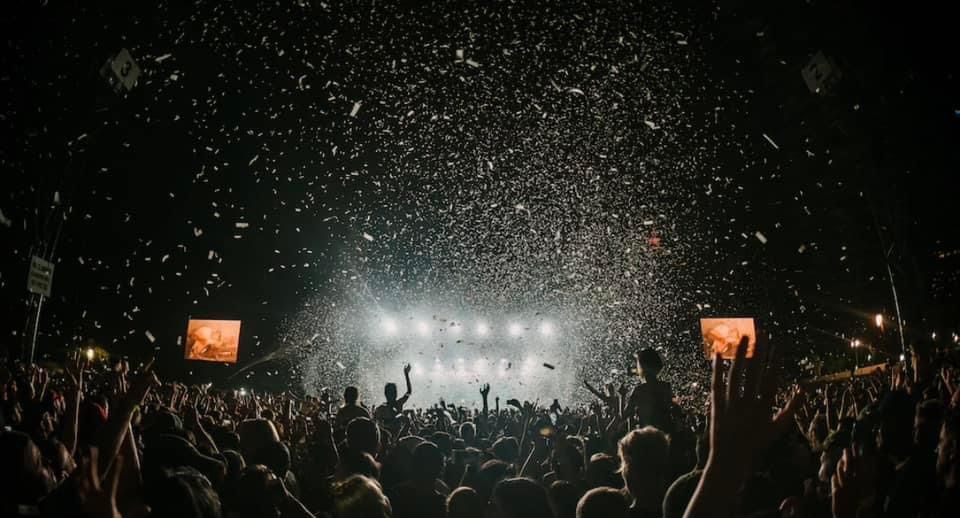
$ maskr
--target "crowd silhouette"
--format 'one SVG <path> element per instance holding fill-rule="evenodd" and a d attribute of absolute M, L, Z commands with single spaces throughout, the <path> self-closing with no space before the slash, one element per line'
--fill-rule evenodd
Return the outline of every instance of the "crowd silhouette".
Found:
<path fill-rule="evenodd" d="M 56 367 L 16 364 L 0 371 L 3 390 L 0 417 L 0 516 L 156 517 L 522 518 L 839 517 L 960 517 L 960 370 L 952 352 L 917 346 L 905 365 L 894 364 L 875 374 L 827 383 L 785 384 L 761 342 L 752 358 L 745 358 L 746 342 L 741 343 L 733 362 L 715 358 L 708 405 L 683 405 L 659 374 L 670 369 L 652 348 L 636 353 L 638 383 L 620 390 L 582 382 L 597 399 L 588 406 L 543 405 L 514 398 L 489 400 L 496 387 L 482 385 L 475 409 L 441 402 L 427 408 L 407 407 L 413 388 L 409 366 L 404 369 L 405 394 L 387 382 L 382 405 L 368 405 L 356 387 L 344 387 L 341 402 L 328 394 L 250 393 L 158 380 L 150 363 L 132 372 L 125 361 L 93 364 L 78 354 Z"/>

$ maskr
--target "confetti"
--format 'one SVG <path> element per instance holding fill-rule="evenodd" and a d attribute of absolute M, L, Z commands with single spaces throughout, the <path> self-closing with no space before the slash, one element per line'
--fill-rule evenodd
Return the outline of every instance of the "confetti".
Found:
<path fill-rule="evenodd" d="M 779 150 L 779 147 L 766 133 L 762 134 L 763 137 L 774 149 Z"/>

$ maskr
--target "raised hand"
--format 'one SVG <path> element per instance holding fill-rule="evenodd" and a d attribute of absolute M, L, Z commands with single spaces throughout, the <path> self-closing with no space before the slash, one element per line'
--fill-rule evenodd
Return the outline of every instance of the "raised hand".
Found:
<path fill-rule="evenodd" d="M 874 495 L 876 472 L 876 459 L 870 456 L 864 457 L 856 454 L 856 450 L 847 448 L 838 462 L 835 472 L 831 479 L 831 506 L 834 518 L 855 518 L 858 514 L 860 503 Z"/>
<path fill-rule="evenodd" d="M 83 374 L 85 367 L 85 361 L 79 351 L 77 351 L 65 366 L 65 371 L 67 380 L 71 387 L 79 391 L 83 391 Z"/>
<path fill-rule="evenodd" d="M 83 515 L 92 518 L 121 518 L 116 503 L 116 495 L 122 462 L 114 462 L 104 479 L 99 475 L 98 448 L 91 447 L 88 458 L 85 458 L 75 472 L 74 481 L 81 508 Z"/>
<path fill-rule="evenodd" d="M 785 430 L 784 421 L 788 420 L 798 403 L 790 404 L 773 417 L 772 410 L 776 389 L 775 379 L 767 369 L 767 361 L 762 341 L 758 341 L 753 358 L 748 360 L 746 354 L 749 340 L 745 337 L 738 345 L 735 356 L 725 380 L 722 371 L 722 360 L 718 354 L 714 359 L 711 392 L 710 425 L 709 432 L 710 452 L 704 473 L 685 514 L 686 518 L 732 514 L 736 504 L 736 496 L 752 469 L 755 459 L 769 446 L 781 429 Z"/>
<path fill-rule="evenodd" d="M 144 366 L 143 370 L 133 378 L 126 395 L 125 402 L 129 405 L 142 405 L 146 397 L 152 388 L 160 386 L 160 382 L 153 370 L 154 358 Z"/>
<path fill-rule="evenodd" d="M 747 342 L 745 337 L 738 346 L 736 355 L 725 380 L 721 371 L 721 360 L 718 355 L 714 361 L 712 384 L 710 435 L 711 450 L 710 457 L 712 461 L 723 463 L 730 462 L 749 470 L 755 457 L 772 441 L 776 425 L 786 418 L 786 409 L 775 416 L 770 416 L 776 388 L 775 380 L 766 369 L 767 360 L 762 356 L 763 350 L 758 342 L 754 358 L 746 360 Z"/>
<path fill-rule="evenodd" d="M 405 376 L 409 376 L 410 373 L 412 369 L 411 363 L 410 365 L 409 363 L 404 366 L 403 371 Z"/>
<path fill-rule="evenodd" d="M 480 393 L 482 397 L 486 400 L 490 392 L 490 383 L 486 383 L 480 387 Z"/>

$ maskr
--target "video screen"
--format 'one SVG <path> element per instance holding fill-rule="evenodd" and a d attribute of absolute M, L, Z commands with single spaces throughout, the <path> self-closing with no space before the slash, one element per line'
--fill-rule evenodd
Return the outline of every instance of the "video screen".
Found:
<path fill-rule="evenodd" d="M 701 332 L 703 339 L 705 355 L 708 359 L 712 359 L 715 354 L 720 354 L 723 359 L 731 359 L 735 358 L 737 347 L 743 336 L 749 337 L 746 358 L 753 357 L 756 344 L 756 331 L 754 318 L 737 318 L 704 318 L 700 320 Z"/>
<path fill-rule="evenodd" d="M 185 359 L 192 360 L 233 363 L 237 363 L 241 321 L 221 320 L 189 320 L 185 350 Z"/>

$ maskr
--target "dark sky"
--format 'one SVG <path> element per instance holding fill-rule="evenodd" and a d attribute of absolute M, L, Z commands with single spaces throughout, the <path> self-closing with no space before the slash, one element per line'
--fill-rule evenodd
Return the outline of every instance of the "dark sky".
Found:
<path fill-rule="evenodd" d="M 24 282 L 31 249 L 57 241 L 54 295 L 43 311 L 39 350 L 50 355 L 90 338 L 116 354 L 140 358 L 159 353 L 170 373 L 184 369 L 176 342 L 189 317 L 243 319 L 242 360 L 248 361 L 322 332 L 331 303 L 356 309 L 358 292 L 395 311 L 412 301 L 575 315 L 587 342 L 617 341 L 600 356 L 612 359 L 640 340 L 694 350 L 689 332 L 697 317 L 719 312 L 756 314 L 799 358 L 843 347 L 833 335 L 864 336 L 874 312 L 894 313 L 883 254 L 889 253 L 911 339 L 956 323 L 960 239 L 956 219 L 960 91 L 948 12 L 863 2 L 560 2 L 556 3 L 338 2 L 64 2 L 19 2 L 2 23 L 2 176 L 0 242 L 0 337 L 13 351 L 22 344 L 27 309 Z M 144 70 L 143 81 L 128 95 L 112 94 L 97 73 L 103 61 L 127 47 Z M 824 96 L 808 92 L 799 71 L 819 49 L 837 62 L 843 77 Z M 206 374 L 229 375 L 230 366 L 190 366 Z"/>

